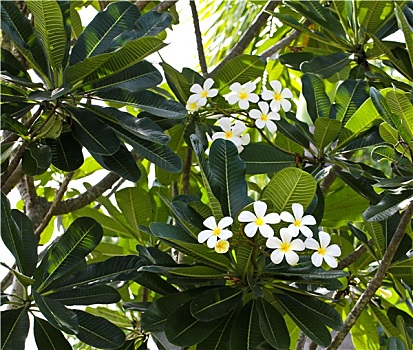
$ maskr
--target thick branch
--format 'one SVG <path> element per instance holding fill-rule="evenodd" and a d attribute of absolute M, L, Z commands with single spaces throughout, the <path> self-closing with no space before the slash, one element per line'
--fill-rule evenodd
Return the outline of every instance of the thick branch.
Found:
<path fill-rule="evenodd" d="M 135 5 L 140 9 L 138 10 L 143 10 L 151 1 L 152 0 L 146 1 L 148 0 L 137 0 L 135 3 Z"/>
<path fill-rule="evenodd" d="M 54 214 L 54 212 L 63 197 L 74 174 L 73 172 L 70 172 L 66 174 L 66 175 L 56 194 L 55 198 L 51 204 L 48 211 L 35 231 L 35 234 L 38 239 L 40 239 L 40 236 L 43 231 L 47 226 Z"/>
<path fill-rule="evenodd" d="M 1 178 L 1 185 L 3 186 L 10 177 L 17 167 L 20 162 L 21 158 L 22 158 L 28 144 L 26 140 L 19 148 L 15 155 L 13 159 L 8 166 L 7 169 Z"/>
<path fill-rule="evenodd" d="M 98 183 L 87 190 L 85 192 L 74 198 L 69 199 L 59 203 L 59 204 L 54 212 L 54 215 L 59 215 L 66 214 L 79 209 L 91 203 L 103 194 L 104 192 L 112 187 L 116 181 L 118 181 L 120 177 L 118 174 L 111 172 L 106 176 Z"/>
<path fill-rule="evenodd" d="M 261 54 L 261 57 L 265 59 L 268 58 L 279 51 L 287 46 L 292 42 L 298 38 L 300 36 L 301 32 L 297 30 L 294 30 L 291 34 L 285 37 L 279 41 L 273 46 L 268 49 Z"/>
<path fill-rule="evenodd" d="M 196 7 L 195 1 L 191 0 L 189 1 L 190 5 L 192 14 L 195 33 L 196 39 L 197 48 L 199 60 L 200 65 L 203 77 L 207 77 L 208 75 L 207 66 L 203 47 L 201 29 L 200 31 L 200 26 L 198 14 Z"/>
<path fill-rule="evenodd" d="M 155 6 L 152 10 L 158 12 L 163 12 L 167 10 L 173 6 L 175 5 L 178 0 L 173 0 L 169 1 L 164 1 Z"/>
<path fill-rule="evenodd" d="M 395 233 L 390 242 L 385 252 L 375 275 L 368 285 L 366 289 L 348 315 L 344 323 L 342 331 L 337 332 L 332 342 L 326 350 L 336 350 L 340 345 L 356 321 L 368 304 L 375 293 L 381 285 L 394 256 L 396 251 L 399 246 L 413 215 L 413 202 L 411 202 L 403 214 Z"/>
<path fill-rule="evenodd" d="M 337 267 L 334 269 L 341 270 L 342 270 L 350 265 L 360 258 L 366 251 L 367 253 L 367 249 L 365 244 L 363 244 L 356 249 L 339 262 Z M 372 244 L 374 239 L 370 239 L 372 240 L 369 240 L 368 244 Z"/>
<path fill-rule="evenodd" d="M 1 188 L 1 192 L 6 195 L 16 186 L 24 174 L 21 164 L 19 164 L 15 170 L 9 177 L 8 179 Z"/>
<path fill-rule="evenodd" d="M 242 54 L 254 38 L 259 34 L 262 27 L 266 22 L 270 15 L 267 11 L 273 11 L 278 5 L 281 1 L 275 1 L 269 0 L 265 7 L 248 29 L 243 35 L 238 42 L 231 51 L 225 58 L 210 74 L 211 77 L 215 76 L 222 67 L 230 60 Z"/>

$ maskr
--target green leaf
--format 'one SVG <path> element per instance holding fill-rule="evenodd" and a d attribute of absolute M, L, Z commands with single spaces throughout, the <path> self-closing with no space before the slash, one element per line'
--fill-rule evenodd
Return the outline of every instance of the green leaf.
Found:
<path fill-rule="evenodd" d="M 314 74 L 309 73 L 305 73 L 301 78 L 302 82 L 302 92 L 306 100 L 307 104 L 307 109 L 310 116 L 313 122 L 318 118 L 328 118 L 330 110 L 331 103 L 325 91 L 324 83 L 319 77 Z"/>
<path fill-rule="evenodd" d="M 81 288 L 76 288 L 69 290 L 58 291 L 48 295 L 48 297 L 65 305 L 78 305 L 101 304 L 108 304 L 115 303 L 120 301 L 121 297 L 118 291 L 112 287 L 105 285 L 93 286 Z"/>
<path fill-rule="evenodd" d="M 399 330 L 394 326 L 390 320 L 386 315 L 384 310 L 382 310 L 379 308 L 372 305 L 369 305 L 369 309 L 372 315 L 376 318 L 386 334 L 389 337 L 393 336 L 396 337 L 400 334 Z"/>
<path fill-rule="evenodd" d="M 17 308 L 19 309 L 10 310 L 6 310 L 1 312 L 1 350 L 7 350 L 24 349 L 27 336 L 28 335 L 29 327 L 28 307 Z"/>
<path fill-rule="evenodd" d="M 237 247 L 236 256 L 236 263 L 235 267 L 237 272 L 241 275 L 243 280 L 245 278 L 248 272 L 248 271 L 251 267 L 251 258 L 253 253 L 253 249 L 250 245 L 244 246 L 243 245 Z"/>
<path fill-rule="evenodd" d="M 139 225 L 148 226 L 151 221 L 152 215 L 152 209 L 151 200 L 148 192 L 142 188 L 138 186 L 134 187 L 123 188 L 119 191 L 117 191 L 115 195 L 117 204 L 120 209 L 131 227 L 136 230 Z"/>
<path fill-rule="evenodd" d="M 50 323 L 38 317 L 34 317 L 34 335 L 37 347 L 40 349 L 61 350 L 70 350 L 73 348 L 61 332 L 54 327 L 50 325 Z"/>
<path fill-rule="evenodd" d="M 240 55 L 228 61 L 218 72 L 215 76 L 214 80 L 222 93 L 229 91 L 229 87 L 232 83 L 237 82 L 243 84 L 254 80 L 259 77 L 263 75 L 265 68 L 265 61 L 258 56 L 250 55 Z"/>
<path fill-rule="evenodd" d="M 233 288 L 226 287 L 207 289 L 206 291 L 193 299 L 190 305 L 191 314 L 197 319 L 201 321 L 212 321 L 230 313 L 240 304 L 242 296 L 242 291 Z"/>
<path fill-rule="evenodd" d="M 339 120 L 324 118 L 316 118 L 315 123 L 314 138 L 316 146 L 321 150 L 335 140 L 341 130 L 342 124 Z"/>
<path fill-rule="evenodd" d="M 105 52 L 109 47 L 114 39 L 125 31 L 131 29 L 140 15 L 140 10 L 133 4 L 125 1 L 122 1 L 109 4 L 104 11 L 98 13 L 81 34 L 73 47 L 70 59 L 70 65 L 73 65 L 88 58 Z"/>
<path fill-rule="evenodd" d="M 134 106 L 154 115 L 164 118 L 175 119 L 181 119 L 185 117 L 186 113 L 185 107 L 181 104 L 173 100 L 169 100 L 158 94 L 148 91 L 137 92 L 119 88 L 113 88 L 106 91 L 100 91 L 95 94 L 106 100 Z"/>
<path fill-rule="evenodd" d="M 180 268 L 172 269 L 168 272 L 172 275 L 176 275 L 178 276 L 187 277 L 193 279 L 199 278 L 204 279 L 219 279 L 221 280 L 226 274 L 221 271 L 216 270 L 216 269 L 204 266 L 194 266 L 192 267 L 184 267 Z"/>
<path fill-rule="evenodd" d="M 46 319 L 52 326 L 69 334 L 77 334 L 79 330 L 78 318 L 75 312 L 67 308 L 60 303 L 39 294 L 35 291 L 33 291 L 33 297 L 36 304 L 40 311 Z"/>
<path fill-rule="evenodd" d="M 10 82 L 8 82 L 4 80 L 0 80 L 1 95 L 0 96 L 2 101 L 9 102 L 13 102 L 26 101 L 27 99 L 27 92 L 24 88 L 20 88 L 20 87 Z"/>
<path fill-rule="evenodd" d="M 72 1 L 70 3 L 70 18 L 72 30 L 74 37 L 78 40 L 83 31 L 83 28 L 80 16 L 77 11 L 75 7 L 76 7 L 76 3 Z"/>
<path fill-rule="evenodd" d="M 158 238 L 170 241 L 172 240 L 176 241 L 192 243 L 192 244 L 197 243 L 196 239 L 191 235 L 180 227 L 169 224 L 157 223 L 155 222 L 150 224 L 150 230 L 153 235 Z"/>
<path fill-rule="evenodd" d="M 247 184 L 245 177 L 246 168 L 244 163 L 239 156 L 237 148 L 231 141 L 218 139 L 213 142 L 210 150 L 209 161 L 210 170 L 215 180 L 216 188 L 212 188 L 220 202 L 224 215 L 228 215 L 235 218 L 238 214 L 250 201 L 247 192 Z"/>
<path fill-rule="evenodd" d="M 264 299 L 260 298 L 257 302 L 257 308 L 259 316 L 259 325 L 262 333 L 266 341 L 273 347 L 277 349 L 289 349 L 290 343 L 290 337 L 283 317 L 277 309 Z"/>
<path fill-rule="evenodd" d="M 303 62 L 300 68 L 304 73 L 310 73 L 315 74 L 322 79 L 326 79 L 339 72 L 351 63 L 351 55 L 343 52 L 338 53 L 334 53 L 330 55 L 316 57 L 309 61 Z"/>
<path fill-rule="evenodd" d="M 46 144 L 50 147 L 51 153 L 52 155 L 51 164 L 57 168 L 61 170 L 66 172 L 73 171 L 80 168 L 84 162 L 82 150 L 82 146 L 80 144 L 73 136 L 71 132 L 66 132 L 61 134 L 59 138 L 55 139 L 45 139 Z"/>
<path fill-rule="evenodd" d="M 272 172 L 276 172 L 284 168 L 291 167 L 295 165 L 295 161 L 294 157 L 283 152 L 267 144 L 261 143 L 252 143 L 246 146 L 245 146 L 243 151 L 240 155 L 241 159 L 245 162 L 247 174 L 263 174 Z"/>
<path fill-rule="evenodd" d="M 409 139 L 404 141 L 410 142 L 413 138 L 413 107 L 412 103 L 407 96 L 399 92 L 395 91 L 389 91 L 386 95 L 386 99 L 389 106 L 392 112 L 397 115 L 400 121 L 400 125 L 396 125 L 403 136 L 408 133 Z"/>
<path fill-rule="evenodd" d="M 190 90 L 191 86 L 184 75 L 176 70 L 165 62 L 162 62 L 161 65 L 164 71 L 167 82 L 174 94 L 177 98 L 182 104 L 186 104 L 188 99 L 191 94 Z"/>
<path fill-rule="evenodd" d="M 30 77 L 28 73 L 19 60 L 9 51 L 2 47 L 0 50 L 0 54 L 1 68 L 2 71 L 6 71 L 12 75 L 16 77 L 24 78 L 30 81 Z"/>
<path fill-rule="evenodd" d="M 372 1 L 360 1 L 359 4 L 358 14 L 359 20 L 360 25 L 368 31 L 374 33 L 378 32 L 390 18 L 394 16 L 393 11 L 393 4 L 391 3 L 383 2 L 378 0 Z"/>
<path fill-rule="evenodd" d="M 165 325 L 165 333 L 169 341 L 174 344 L 180 346 L 192 346 L 202 341 L 210 335 L 219 325 L 216 320 L 208 322 L 202 322 L 192 316 L 190 309 L 191 301 L 188 301 L 171 313 L 167 319 Z"/>
<path fill-rule="evenodd" d="M 159 275 L 154 273 L 146 272 L 148 271 L 143 271 L 139 276 L 134 279 L 138 284 L 147 288 L 153 291 L 162 295 L 169 294 L 177 292 L 176 288 L 166 281 Z"/>
<path fill-rule="evenodd" d="M 406 48 L 410 58 L 410 63 L 413 67 L 413 30 L 412 26 L 413 24 L 410 20 L 410 24 L 408 21 L 406 16 L 399 5 L 395 2 L 395 12 L 399 28 L 401 29 L 404 35 L 405 42 L 406 44 Z"/>
<path fill-rule="evenodd" d="M 28 135 L 28 131 L 26 126 L 13 118 L 10 115 L 6 114 L 2 114 L 1 117 L 1 130 L 8 130 L 20 136 L 26 136 Z"/>
<path fill-rule="evenodd" d="M 41 263 L 45 268 L 46 276 L 36 276 L 37 291 L 40 292 L 52 282 L 58 278 L 64 275 L 76 266 L 98 245 L 102 238 L 103 234 L 103 230 L 99 223 L 90 218 L 85 217 L 76 219 L 69 227 L 56 244 L 49 249 L 46 256 Z M 39 267 L 39 271 L 43 270 Z"/>
<path fill-rule="evenodd" d="M 259 349 L 261 344 L 265 342 L 259 326 L 259 315 L 257 307 L 256 308 L 257 301 L 251 300 L 244 305 L 239 314 L 233 325 L 231 330 L 230 343 L 230 348 L 240 350 L 250 350 Z"/>
<path fill-rule="evenodd" d="M 313 199 L 315 194 L 317 185 L 313 177 L 309 174 L 297 168 L 287 168 L 289 169 L 284 169 L 276 173 L 264 190 L 262 196 L 263 199 L 267 198 L 274 204 L 274 211 L 279 212 L 290 209 L 293 203 L 298 203 L 302 204 L 304 208 L 308 207 Z"/>
<path fill-rule="evenodd" d="M 372 321 L 371 317 L 368 312 L 366 308 L 361 314 L 354 325 L 350 331 L 353 343 L 357 349 L 366 349 L 379 350 L 380 346 L 379 335 L 378 336 L 376 325 Z"/>
<path fill-rule="evenodd" d="M 34 17 L 34 26 L 37 34 L 42 42 L 52 68 L 57 71 L 63 68 L 62 65 L 66 50 L 66 37 L 61 8 L 55 0 L 28 0 L 27 5 Z M 58 84 L 62 82 L 55 81 L 54 84 Z"/>
<path fill-rule="evenodd" d="M 22 167 L 25 173 L 31 176 L 43 174 L 49 167 L 51 163 L 51 157 L 52 159 L 51 151 L 50 147 L 46 145 L 34 143 L 30 143 L 27 147 L 22 159 Z"/>
<path fill-rule="evenodd" d="M 156 36 L 170 25 L 172 21 L 172 17 L 169 13 L 165 12 L 161 12 L 159 13 L 155 11 L 149 11 L 142 16 L 138 18 L 135 24 L 136 30 L 136 34 L 138 37 L 147 36 Z"/>
<path fill-rule="evenodd" d="M 125 342 L 125 333 L 116 326 L 102 317 L 95 316 L 80 310 L 74 310 L 79 321 L 79 330 L 76 335 L 78 339 L 87 344 L 99 348 L 118 348 Z"/>
<path fill-rule="evenodd" d="M 400 338 L 394 337 L 390 337 L 388 338 L 387 349 L 390 350 L 407 350 L 403 342 Z"/>

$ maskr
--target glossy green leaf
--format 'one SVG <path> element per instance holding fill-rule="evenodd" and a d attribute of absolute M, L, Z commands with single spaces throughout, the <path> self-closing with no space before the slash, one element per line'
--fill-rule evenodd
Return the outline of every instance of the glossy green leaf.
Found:
<path fill-rule="evenodd" d="M 170 13 L 164 12 L 149 11 L 137 19 L 135 23 L 136 30 L 136 34 L 138 37 L 147 36 L 155 36 L 161 32 L 169 26 L 172 21 L 172 17 Z"/>
<path fill-rule="evenodd" d="M 101 304 L 108 304 L 115 303 L 120 301 L 121 297 L 118 291 L 112 287 L 104 285 L 94 286 L 93 285 L 89 287 L 80 288 L 76 288 L 69 290 L 58 291 L 48 295 L 48 297 L 65 305 L 78 305 Z"/>
<path fill-rule="evenodd" d="M 413 139 L 413 105 L 407 96 L 400 92 L 394 91 L 389 91 L 386 95 L 386 99 L 389 106 L 391 110 L 400 120 L 400 125 L 396 125 L 401 133 L 409 136 L 408 142 Z"/>
<path fill-rule="evenodd" d="M 290 343 L 290 337 L 283 317 L 277 309 L 264 299 L 260 298 L 257 302 L 257 308 L 259 316 L 259 325 L 262 333 L 266 341 L 273 347 L 277 349 L 289 349 Z"/>
<path fill-rule="evenodd" d="M 65 274 L 71 270 L 98 245 L 102 238 L 103 234 L 103 230 L 99 223 L 90 218 L 84 217 L 75 220 L 69 227 L 57 243 L 48 250 L 47 257 L 41 263 L 45 268 L 45 276 L 35 275 L 39 293 L 52 282 Z"/>
<path fill-rule="evenodd" d="M 1 316 L 1 350 L 9 350 L 24 349 L 27 336 L 28 335 L 29 327 L 28 307 L 22 307 L 16 309 L 10 310 L 6 310 L 2 311 Z"/>
<path fill-rule="evenodd" d="M 406 48 L 410 58 L 410 62 L 412 66 L 413 64 L 413 33 L 412 22 L 409 23 L 406 16 L 399 5 L 396 2 L 395 7 L 395 12 L 399 27 L 402 31 L 403 32 L 406 45 Z"/>
<path fill-rule="evenodd" d="M 131 227 L 135 229 L 140 225 L 148 226 L 151 220 L 152 214 L 151 200 L 147 191 L 140 187 L 136 186 L 137 187 L 130 187 L 122 189 L 116 193 L 116 201 L 123 214 L 126 218 Z"/>
<path fill-rule="evenodd" d="M 165 323 L 165 333 L 169 341 L 174 344 L 180 346 L 191 346 L 200 342 L 206 338 L 217 328 L 219 324 L 216 320 L 208 322 L 203 322 L 193 317 L 190 310 L 191 301 L 188 301 L 170 314 Z"/>
<path fill-rule="evenodd" d="M 291 167 L 295 165 L 295 158 L 267 144 L 261 143 L 252 143 L 246 146 L 245 146 L 243 151 L 240 155 L 241 159 L 245 162 L 247 174 L 263 174 L 271 172 L 276 172 L 284 168 Z"/>
<path fill-rule="evenodd" d="M 329 116 L 331 103 L 325 91 L 324 82 L 318 77 L 314 74 L 309 73 L 305 73 L 301 78 L 302 82 L 302 92 L 306 100 L 307 104 L 307 109 L 310 116 L 313 122 L 318 118 L 328 118 Z"/>
<path fill-rule="evenodd" d="M 230 313 L 240 304 L 242 296 L 242 292 L 236 289 L 227 287 L 223 287 L 219 288 L 207 289 L 206 291 L 193 299 L 190 305 L 191 314 L 197 319 L 201 321 L 212 321 Z"/>
<path fill-rule="evenodd" d="M 177 292 L 177 289 L 168 282 L 163 279 L 160 275 L 144 271 L 138 276 L 133 280 L 138 283 L 138 284 L 147 288 L 156 293 L 163 295 L 169 294 Z"/>
<path fill-rule="evenodd" d="M 76 3 L 72 1 L 71 3 L 70 1 L 70 11 L 69 9 L 70 14 L 70 18 L 72 30 L 74 36 L 77 40 L 83 32 L 83 28 L 80 16 L 76 10 L 75 7 L 76 7 Z"/>
<path fill-rule="evenodd" d="M 191 243 L 195 245 L 197 242 L 195 238 L 187 232 L 180 227 L 168 224 L 158 223 L 154 222 L 149 225 L 152 234 L 156 237 L 160 239 L 164 239 L 169 241 L 172 240 Z"/>
<path fill-rule="evenodd" d="M 40 349 L 61 350 L 70 350 L 73 348 L 68 341 L 60 331 L 54 327 L 48 322 L 38 317 L 34 317 L 34 335 L 37 347 Z"/>
<path fill-rule="evenodd" d="M 373 33 L 378 32 L 381 27 L 383 27 L 386 22 L 389 18 L 394 16 L 393 11 L 393 4 L 377 0 L 373 1 L 360 1 L 359 4 L 358 14 L 359 20 L 360 25 L 368 31 Z"/>
<path fill-rule="evenodd" d="M 254 80 L 259 77 L 261 77 L 264 72 L 265 68 L 265 61 L 258 56 L 250 55 L 241 55 L 228 61 L 218 72 L 215 76 L 214 79 L 221 92 L 228 92 L 230 85 L 236 82 L 243 84 Z"/>
<path fill-rule="evenodd" d="M 313 177 L 309 174 L 297 168 L 288 168 L 280 171 L 275 174 L 263 192 L 262 198 L 268 198 L 273 203 L 275 212 L 280 212 L 284 210 L 289 211 L 293 203 L 301 203 L 306 209 L 313 199 L 316 191 L 316 183 Z"/>
<path fill-rule="evenodd" d="M 73 171 L 80 168 L 84 162 L 82 150 L 82 147 L 79 143 L 73 136 L 71 132 L 67 132 L 61 134 L 59 138 L 55 139 L 46 139 L 45 142 L 50 148 L 52 156 L 51 164 L 57 168 L 63 171 Z"/>
<path fill-rule="evenodd" d="M 28 131 L 26 126 L 13 118 L 10 115 L 6 114 L 2 114 L 1 117 L 1 130 L 8 130 L 13 132 L 21 136 L 26 136 L 28 135 Z"/>
<path fill-rule="evenodd" d="M 174 276 L 187 277 L 193 279 L 199 278 L 204 279 L 219 279 L 223 278 L 226 274 L 221 271 L 215 269 L 210 267 L 202 266 L 194 266 L 192 267 L 185 267 L 173 269 L 170 270 L 169 273 Z"/>
<path fill-rule="evenodd" d="M 39 37 L 42 42 L 51 67 L 56 70 L 62 69 L 63 60 L 65 55 L 67 40 L 64 25 L 62 11 L 56 0 L 28 0 L 27 5 L 34 17 L 34 27 Z M 62 83 L 55 81 L 55 84 Z"/>
<path fill-rule="evenodd" d="M 35 143 L 28 144 L 28 146 L 23 156 L 22 161 L 22 167 L 25 173 L 31 176 L 43 174 L 49 167 L 51 163 L 52 156 L 51 154 L 51 150 L 49 146 Z"/>
<path fill-rule="evenodd" d="M 399 330 L 394 326 L 390 320 L 386 315 L 385 311 L 379 308 L 372 305 L 369 305 L 369 310 L 374 317 L 376 318 L 386 334 L 389 337 L 393 336 L 396 337 L 400 334 Z"/>
<path fill-rule="evenodd" d="M 339 120 L 332 119 L 326 118 L 317 118 L 315 121 L 314 139 L 317 147 L 321 150 L 335 140 L 341 130 L 342 124 Z"/>
<path fill-rule="evenodd" d="M 33 296 L 35 302 L 40 311 L 46 319 L 52 326 L 69 334 L 77 334 L 79 330 L 78 318 L 75 312 L 67 308 L 60 303 L 49 298 L 43 296 L 34 291 Z"/>
<path fill-rule="evenodd" d="M 126 30 L 130 30 L 134 25 L 137 19 L 140 15 L 138 8 L 131 3 L 124 1 L 121 1 L 109 4 L 105 10 L 97 14 L 81 34 L 73 47 L 70 59 L 70 65 L 73 65 L 88 58 L 105 52 L 115 38 Z"/>
<path fill-rule="evenodd" d="M 102 317 L 95 316 L 80 310 L 74 310 L 79 322 L 79 330 L 76 335 L 79 340 L 94 347 L 101 348 L 118 348 L 125 342 L 125 333 L 116 326 Z"/>
<path fill-rule="evenodd" d="M 335 74 L 339 72 L 343 69 L 350 64 L 351 60 L 350 54 L 341 52 L 329 55 L 316 57 L 309 61 L 303 62 L 300 68 L 304 73 L 311 73 L 316 75 L 323 79 L 328 78 Z"/>
<path fill-rule="evenodd" d="M 162 62 L 161 65 L 164 71 L 167 82 L 169 86 L 178 100 L 183 104 L 186 104 L 188 99 L 191 94 L 190 89 L 191 86 L 184 75 L 176 70 L 171 66 L 165 62 Z"/>
<path fill-rule="evenodd" d="M 217 139 L 213 143 L 210 150 L 209 161 L 210 170 L 215 180 L 216 187 L 215 191 L 215 195 L 221 204 L 222 210 L 224 215 L 228 215 L 235 218 L 244 206 L 245 207 L 250 201 L 247 192 L 247 183 L 245 179 L 246 167 L 244 163 L 239 156 L 236 146 L 230 141 L 221 139 Z"/>
<path fill-rule="evenodd" d="M 0 50 L 0 54 L 1 68 L 2 71 L 6 71 L 12 75 L 16 77 L 24 78 L 30 80 L 30 77 L 28 73 L 22 65 L 20 61 L 9 51 L 2 47 Z"/>
<path fill-rule="evenodd" d="M 10 82 L 8 82 L 2 79 L 0 82 L 1 92 L 0 96 L 2 101 L 7 102 L 15 102 L 26 101 L 27 99 L 27 91 L 24 89 Z"/>
<path fill-rule="evenodd" d="M 406 350 L 406 348 L 403 342 L 400 338 L 394 337 L 390 337 L 388 338 L 387 349 L 390 350 Z"/>

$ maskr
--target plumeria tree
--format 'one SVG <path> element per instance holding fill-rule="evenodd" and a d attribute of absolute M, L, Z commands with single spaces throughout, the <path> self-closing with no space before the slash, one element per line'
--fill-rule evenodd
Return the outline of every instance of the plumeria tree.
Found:
<path fill-rule="evenodd" d="M 9 272 L 2 282 L 1 349 L 35 348 L 25 344 L 31 324 L 38 349 L 146 349 L 156 345 L 159 349 L 237 350 L 248 349 L 338 349 L 346 337 L 346 349 L 411 349 L 413 334 L 413 251 L 412 247 L 413 187 L 413 3 L 406 1 L 284 1 L 252 2 L 238 1 L 190 2 L 195 34 L 200 66 L 176 70 L 164 56 L 159 65 L 145 58 L 163 48 L 168 40 L 166 29 L 180 25 L 175 1 L 35 1 L 1 3 L 2 49 L 1 233 L 3 242 L 15 259 L 15 263 L 1 262 Z M 95 6 L 100 12 L 84 29 L 77 11 L 86 6 Z M 202 34 L 199 21 L 213 14 L 218 20 Z M 401 43 L 388 39 L 394 32 L 404 37 Z"/>

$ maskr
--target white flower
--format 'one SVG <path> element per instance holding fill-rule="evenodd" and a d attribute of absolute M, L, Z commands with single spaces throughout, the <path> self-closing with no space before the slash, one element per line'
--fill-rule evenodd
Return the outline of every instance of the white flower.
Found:
<path fill-rule="evenodd" d="M 238 217 L 239 222 L 249 222 L 244 229 L 245 234 L 249 237 L 253 237 L 256 233 L 258 229 L 262 236 L 267 238 L 273 236 L 274 232 L 272 228 L 267 224 L 276 224 L 280 222 L 280 218 L 279 214 L 275 213 L 270 213 L 266 215 L 267 208 L 267 204 L 261 201 L 257 201 L 253 203 L 255 215 L 248 211 L 242 211 Z"/>
<path fill-rule="evenodd" d="M 306 248 L 316 250 L 311 257 L 312 262 L 316 267 L 320 267 L 322 263 L 323 259 L 330 267 L 334 268 L 338 266 L 338 264 L 335 258 L 341 255 L 341 249 L 337 244 L 329 245 L 331 239 L 329 234 L 320 230 L 319 235 L 320 244 L 315 239 L 311 238 L 307 238 L 305 242 Z"/>
<path fill-rule="evenodd" d="M 294 251 L 302 251 L 306 248 L 304 242 L 300 239 L 296 239 L 292 240 L 291 234 L 287 228 L 282 228 L 280 231 L 281 240 L 277 237 L 269 237 L 265 245 L 269 248 L 276 249 L 270 254 L 271 261 L 275 264 L 279 264 L 283 259 L 285 257 L 288 264 L 293 266 L 297 264 L 299 260 L 299 255 Z"/>
<path fill-rule="evenodd" d="M 281 220 L 291 223 L 288 228 L 293 237 L 297 236 L 300 232 L 307 237 L 312 237 L 313 235 L 312 230 L 306 226 L 311 225 L 317 224 L 315 218 L 311 215 L 307 215 L 303 217 L 304 212 L 303 205 L 296 203 L 292 203 L 292 209 L 294 216 L 290 213 L 285 211 L 280 214 Z"/>
<path fill-rule="evenodd" d="M 221 118 L 218 123 L 223 131 L 221 132 L 217 132 L 212 135 L 212 139 L 215 140 L 220 138 L 232 141 L 237 147 L 239 154 L 243 150 L 243 146 L 247 145 L 250 141 L 250 137 L 248 133 L 244 135 L 241 134 L 247 129 L 244 123 L 240 121 L 236 121 L 232 126 L 230 118 Z"/>
<path fill-rule="evenodd" d="M 198 102 L 199 107 L 200 106 L 205 106 L 207 102 L 207 98 L 210 97 L 214 97 L 218 94 L 218 90 L 216 89 L 211 89 L 211 88 L 214 83 L 213 79 L 209 78 L 207 79 L 206 79 L 202 87 L 198 84 L 194 84 L 190 89 L 190 91 L 194 93 L 194 94 L 189 97 L 188 102 L 189 103 Z"/>
<path fill-rule="evenodd" d="M 291 102 L 286 98 L 292 98 L 293 96 L 291 90 L 287 88 L 282 89 L 281 81 L 275 80 L 270 82 L 270 86 L 274 89 L 272 90 L 274 91 L 266 90 L 262 92 L 262 98 L 265 100 L 272 100 L 270 105 L 272 110 L 278 111 L 282 108 L 287 113 L 291 108 Z"/>
<path fill-rule="evenodd" d="M 249 108 L 249 102 L 257 103 L 259 100 L 258 94 L 252 93 L 256 88 L 256 84 L 249 82 L 243 85 L 237 82 L 231 85 L 230 88 L 233 93 L 226 97 L 227 101 L 232 105 L 238 102 L 240 108 L 245 110 Z"/>
<path fill-rule="evenodd" d="M 224 228 L 232 224 L 234 220 L 230 217 L 225 217 L 220 220 L 218 224 L 213 216 L 206 218 L 203 223 L 205 227 L 209 228 L 209 230 L 205 230 L 201 231 L 198 235 L 198 242 L 203 243 L 207 240 L 207 245 L 210 249 L 216 247 L 218 239 L 225 240 L 229 239 L 234 234 L 229 230 L 225 230 Z"/>
<path fill-rule="evenodd" d="M 277 126 L 276 125 L 272 120 L 280 120 L 280 115 L 276 112 L 273 111 L 269 112 L 269 107 L 268 103 L 262 101 L 258 103 L 260 110 L 256 109 L 252 109 L 249 113 L 250 117 L 254 119 L 255 119 L 255 124 L 258 128 L 262 129 L 266 126 L 271 133 L 273 133 L 277 130 Z"/>
<path fill-rule="evenodd" d="M 218 240 L 215 246 L 215 251 L 218 253 L 223 254 L 228 252 L 229 246 L 229 242 L 225 240 Z"/>
<path fill-rule="evenodd" d="M 193 102 L 189 102 L 189 100 L 186 105 L 186 109 L 190 112 L 194 112 L 199 110 L 201 106 L 198 103 L 198 101 Z"/>

